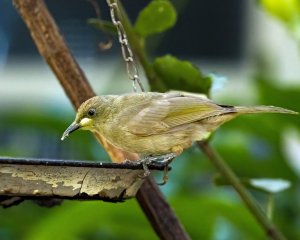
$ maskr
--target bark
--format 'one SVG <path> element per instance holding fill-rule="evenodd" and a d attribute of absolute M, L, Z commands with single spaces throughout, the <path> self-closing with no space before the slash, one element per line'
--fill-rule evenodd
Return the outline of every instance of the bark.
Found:
<path fill-rule="evenodd" d="M 121 164 L 84 161 L 59 160 L 47 159 L 35 159 L 5 158 L 0 158 L 0 196 L 36 198 L 40 197 L 44 199 L 56 198 L 79 199 L 96 199 L 110 201 L 122 201 L 126 199 L 134 197 L 145 179 L 140 177 L 143 173 L 142 165 L 134 165 L 129 163 Z M 155 170 L 163 170 L 164 166 L 150 165 L 148 169 Z"/>

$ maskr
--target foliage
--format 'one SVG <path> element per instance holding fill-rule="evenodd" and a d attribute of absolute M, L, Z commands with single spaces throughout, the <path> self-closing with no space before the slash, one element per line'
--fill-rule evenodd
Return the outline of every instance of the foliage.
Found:
<path fill-rule="evenodd" d="M 284 23 L 287 28 L 292 32 L 299 42 L 300 38 L 300 31 L 299 27 L 300 23 L 300 4 L 299 0 L 275 0 L 277 1 L 269 0 L 260 0 L 260 2 L 263 8 L 269 13 Z"/>
<path fill-rule="evenodd" d="M 269 0 L 262 0 L 260 1 L 265 10 L 267 11 L 279 19 L 287 23 L 290 23 L 294 21 L 298 18 L 299 18 L 300 5 L 298 0 L 279 0 L 275 1 Z"/>
<path fill-rule="evenodd" d="M 197 67 L 196 67 L 191 63 L 187 61 L 181 61 L 170 55 L 165 56 L 156 58 L 153 64 L 153 68 L 156 73 L 169 89 L 176 90 L 180 90 L 198 93 L 203 93 L 208 95 L 211 84 L 211 80 L 209 76 L 204 76 Z M 153 90 L 156 91 L 155 87 Z"/>
<path fill-rule="evenodd" d="M 139 15 L 135 23 L 135 27 L 136 33 L 143 37 L 146 37 L 152 34 L 163 32 L 174 25 L 176 21 L 176 12 L 172 4 L 167 0 L 154 0 L 149 3 L 144 9 L 140 11 Z"/>

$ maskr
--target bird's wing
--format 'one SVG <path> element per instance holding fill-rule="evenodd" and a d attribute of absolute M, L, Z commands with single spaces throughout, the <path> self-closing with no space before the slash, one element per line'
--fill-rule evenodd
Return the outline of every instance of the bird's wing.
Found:
<path fill-rule="evenodd" d="M 152 135 L 157 134 L 171 130 L 173 128 L 181 125 L 198 121 L 214 116 L 220 115 L 226 113 L 228 108 L 222 107 L 203 97 L 181 94 L 170 93 L 159 99 L 154 100 L 140 107 L 136 113 L 130 117 L 126 125 L 126 130 L 137 135 Z"/>

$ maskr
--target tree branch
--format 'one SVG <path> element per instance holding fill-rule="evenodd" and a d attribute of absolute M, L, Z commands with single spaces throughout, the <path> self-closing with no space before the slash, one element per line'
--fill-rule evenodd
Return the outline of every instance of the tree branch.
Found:
<path fill-rule="evenodd" d="M 44 1 L 40 0 L 12 0 L 30 31 L 32 37 L 41 55 L 42 55 L 54 72 L 74 106 L 78 108 L 83 101 L 95 95 L 87 80 L 79 66 L 71 54 L 52 17 L 46 7 Z M 137 199 L 155 230 L 161 239 L 188 239 L 188 237 L 179 221 L 172 210 L 169 205 L 162 196 L 158 188 L 153 182 L 153 178 L 148 178 L 141 187 L 137 195 Z M 120 162 L 126 159 L 136 159 L 137 155 L 129 154 L 125 153 L 115 148 L 106 141 L 102 136 L 95 133 L 96 137 L 106 150 L 114 162 Z M 158 211 L 160 207 L 164 207 L 163 211 Z M 173 229 L 166 234 L 166 229 Z"/>
<path fill-rule="evenodd" d="M 205 154 L 218 171 L 221 173 L 222 177 L 228 181 L 228 183 L 232 185 L 246 205 L 250 211 L 266 232 L 266 233 L 270 238 L 278 240 L 284 240 L 285 238 L 279 230 L 275 226 L 267 217 L 263 211 L 261 207 L 249 193 L 232 170 L 226 163 L 219 154 L 210 147 L 207 142 L 201 142 L 197 142 L 198 146 Z"/>
<path fill-rule="evenodd" d="M 77 108 L 81 105 L 82 102 L 94 96 L 95 95 L 83 72 L 71 54 L 53 19 L 45 6 L 44 1 L 34 0 L 23 0 L 25 1 L 16 0 L 12 1 L 30 30 L 30 33 L 40 53 L 48 64 L 60 82 L 73 105 Z"/>
<path fill-rule="evenodd" d="M 54 198 L 73 199 L 95 199 L 107 201 L 122 201 L 128 198 L 134 197 L 144 180 L 139 176 L 143 174 L 143 164 L 135 165 L 128 163 L 121 164 L 84 161 L 59 160 L 47 159 L 11 158 L 4 157 L 0 157 L 0 197 L 6 196 L 13 197 L 39 198 L 48 199 Z M 164 166 L 154 165 L 149 165 L 149 169 L 154 170 L 164 170 Z"/>

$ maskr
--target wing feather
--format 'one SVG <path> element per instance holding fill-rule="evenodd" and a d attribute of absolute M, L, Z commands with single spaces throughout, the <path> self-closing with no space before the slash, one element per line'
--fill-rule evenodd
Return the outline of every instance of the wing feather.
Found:
<path fill-rule="evenodd" d="M 129 119 L 126 125 L 126 130 L 136 135 L 151 135 L 158 134 L 169 131 L 173 128 L 181 125 L 199 121 L 214 116 L 220 115 L 225 113 L 232 112 L 234 108 L 225 108 L 214 103 L 210 100 L 201 96 L 193 95 L 187 95 L 180 93 L 176 94 L 171 93 L 167 94 L 163 94 L 161 98 L 153 100 L 144 105 L 141 105 Z"/>

